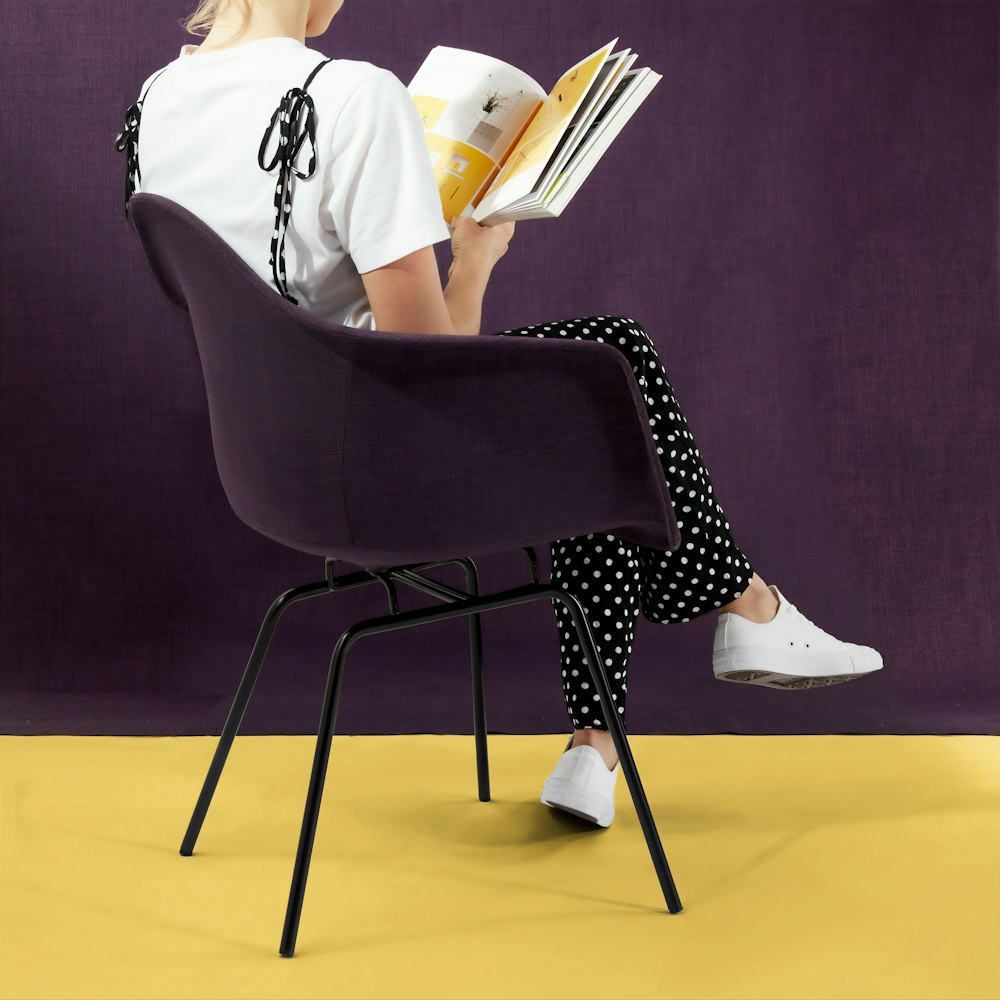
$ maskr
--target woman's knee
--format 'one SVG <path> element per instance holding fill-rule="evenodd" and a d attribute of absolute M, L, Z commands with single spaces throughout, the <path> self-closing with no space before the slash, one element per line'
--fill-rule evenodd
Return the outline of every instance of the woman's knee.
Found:
<path fill-rule="evenodd" d="M 537 324 L 526 327 L 503 331 L 504 334 L 516 334 L 557 339 L 583 339 L 609 343 L 624 350 L 630 359 L 634 353 L 655 354 L 655 345 L 641 324 L 631 317 L 610 315 L 586 316 Z"/>
<path fill-rule="evenodd" d="M 574 321 L 573 326 L 568 332 L 575 336 L 607 343 L 620 347 L 624 347 L 631 342 L 636 345 L 635 350 L 641 349 L 647 354 L 652 348 L 652 342 L 645 330 L 639 323 L 630 317 L 609 315 L 584 317 Z"/>
<path fill-rule="evenodd" d="M 641 332 L 645 332 L 643 327 L 638 321 L 631 317 L 614 315 L 612 316 L 599 317 L 598 319 L 603 321 L 606 325 L 619 328 L 631 328 Z"/>

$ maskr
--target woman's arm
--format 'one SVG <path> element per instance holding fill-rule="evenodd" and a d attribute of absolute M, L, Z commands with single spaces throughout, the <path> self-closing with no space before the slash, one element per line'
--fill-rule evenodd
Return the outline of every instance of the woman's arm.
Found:
<path fill-rule="evenodd" d="M 493 266 L 505 254 L 515 226 L 513 222 L 495 226 L 483 226 L 467 217 L 459 220 L 453 231 L 452 246 L 454 258 L 450 268 L 448 286 L 442 290 L 435 254 L 431 246 L 426 246 L 382 267 L 361 274 L 378 330 L 392 332 L 436 333 L 467 335 L 478 335 L 480 331 L 482 303 Z"/>
<path fill-rule="evenodd" d="M 483 260 L 466 260 L 455 259 L 449 270 L 449 280 L 443 294 L 456 333 L 478 335 L 480 331 L 482 303 L 493 265 Z"/>
<path fill-rule="evenodd" d="M 455 325 L 442 291 L 436 258 L 432 246 L 426 246 L 386 265 L 360 274 L 373 312 L 376 327 L 378 331 L 450 334 L 464 332 Z"/>

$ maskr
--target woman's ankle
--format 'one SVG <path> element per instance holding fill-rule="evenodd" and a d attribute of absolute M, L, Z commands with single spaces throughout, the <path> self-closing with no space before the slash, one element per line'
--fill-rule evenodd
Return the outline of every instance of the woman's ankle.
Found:
<path fill-rule="evenodd" d="M 573 739 L 569 749 L 584 744 L 592 746 L 600 752 L 608 769 L 612 770 L 618 761 L 618 757 L 610 731 L 593 728 L 587 728 L 580 730 L 574 729 Z"/>
<path fill-rule="evenodd" d="M 719 614 L 726 612 L 735 613 L 751 621 L 763 624 L 773 620 L 778 610 L 778 602 L 773 593 L 759 575 L 754 571 L 750 584 L 744 592 L 734 601 L 717 609 Z"/>

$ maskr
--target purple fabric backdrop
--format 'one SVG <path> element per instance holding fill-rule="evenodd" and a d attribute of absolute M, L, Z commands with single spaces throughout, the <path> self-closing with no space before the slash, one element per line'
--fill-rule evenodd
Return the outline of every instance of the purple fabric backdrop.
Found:
<path fill-rule="evenodd" d="M 369 59 L 408 81 L 434 43 L 479 49 L 517 64 L 548 88 L 567 66 L 616 35 L 664 78 L 559 220 L 522 222 L 492 281 L 484 311 L 484 330 L 600 313 L 634 316 L 654 338 L 738 541 L 760 574 L 833 635 L 878 647 L 887 664 L 881 676 L 824 691 L 780 692 L 715 682 L 709 665 L 714 614 L 672 628 L 639 620 L 626 720 L 630 733 L 998 733 L 998 617 L 989 583 L 997 569 L 997 459 L 998 4 L 994 2 L 573 2 L 348 0 L 325 36 L 306 43 L 326 55 Z M 3 379 L 4 543 L 0 730 L 7 733 L 218 734 L 267 605 L 285 588 L 322 577 L 322 563 L 257 536 L 232 515 L 216 476 L 198 359 L 183 317 L 161 298 L 122 210 L 124 162 L 113 143 L 142 80 L 192 39 L 178 26 L 190 4 L 56 1 L 12 6 L 4 19 Z M 352 651 L 337 733 L 472 733 L 467 624 L 463 620 L 369 638 Z M 283 618 L 241 732 L 315 733 L 330 652 L 348 623 L 387 611 L 378 585 L 300 604 Z M 488 726 L 495 733 L 568 732 L 552 606 L 540 602 L 483 616 Z M 529 582 L 522 553 L 478 559 L 484 592 Z M 431 605 L 429 596 L 402 590 L 402 610 Z M 461 586 L 459 568 L 433 574 Z"/>

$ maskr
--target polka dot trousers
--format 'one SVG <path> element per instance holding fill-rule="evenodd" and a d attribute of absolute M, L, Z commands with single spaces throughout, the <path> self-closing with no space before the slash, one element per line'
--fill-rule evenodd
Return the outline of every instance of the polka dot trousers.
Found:
<path fill-rule="evenodd" d="M 632 367 L 647 408 L 653 437 L 669 489 L 681 540 L 678 550 L 667 552 L 599 533 L 558 540 L 551 543 L 552 584 L 571 590 L 580 599 L 594 635 L 618 712 L 624 716 L 627 689 L 626 678 L 638 611 L 650 622 L 666 624 L 689 621 L 736 599 L 749 586 L 754 570 L 731 536 L 729 523 L 714 496 L 710 478 L 652 341 L 640 325 L 628 317 L 596 316 L 506 330 L 500 335 L 584 339 L 608 343 L 620 350 Z M 569 611 L 561 602 L 553 601 L 560 637 L 563 683 L 568 713 L 574 728 L 608 729 Z"/>

